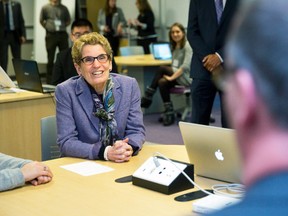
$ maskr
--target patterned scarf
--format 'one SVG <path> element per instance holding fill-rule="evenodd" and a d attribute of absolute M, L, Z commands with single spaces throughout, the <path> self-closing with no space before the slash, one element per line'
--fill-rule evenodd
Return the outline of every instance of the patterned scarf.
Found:
<path fill-rule="evenodd" d="M 111 77 L 107 80 L 106 86 L 103 93 L 103 104 L 101 101 L 99 97 L 96 93 L 92 93 L 92 95 L 94 103 L 94 110 L 93 114 L 100 119 L 100 140 L 104 146 L 113 145 L 113 143 L 118 139 L 117 123 L 115 119 L 115 102 L 113 94 L 113 88 L 114 84 Z"/>

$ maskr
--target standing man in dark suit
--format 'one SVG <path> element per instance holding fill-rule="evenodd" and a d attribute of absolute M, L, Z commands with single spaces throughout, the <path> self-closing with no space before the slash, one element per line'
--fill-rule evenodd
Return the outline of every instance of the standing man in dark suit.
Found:
<path fill-rule="evenodd" d="M 190 0 L 189 16 L 187 34 L 188 39 L 193 50 L 193 55 L 191 65 L 191 76 L 193 80 L 191 87 L 192 105 L 192 116 L 191 121 L 194 123 L 209 125 L 210 116 L 212 109 L 214 100 L 217 92 L 219 92 L 221 103 L 221 120 L 223 128 L 227 126 L 222 104 L 222 92 L 217 89 L 212 80 L 214 74 L 222 70 L 225 61 L 223 51 L 226 39 L 226 37 L 232 18 L 236 11 L 238 3 L 238 0 Z"/>
<path fill-rule="evenodd" d="M 21 44 L 26 41 L 26 33 L 25 24 L 20 3 L 15 1 L 6 0 L 2 0 L 0 3 L 0 40 L 1 38 L 0 47 L 1 54 L 0 57 L 0 64 L 5 71 L 7 71 L 8 59 L 8 49 L 10 45 L 13 58 L 21 58 Z"/>
<path fill-rule="evenodd" d="M 61 51 L 57 54 L 57 57 L 53 68 L 52 79 L 52 85 L 56 85 L 74 76 L 78 76 L 78 74 L 74 66 L 74 65 L 71 53 L 71 47 Z M 70 39 L 72 43 L 80 37 L 85 34 L 87 34 L 93 31 L 93 27 L 90 21 L 86 19 L 77 19 L 72 23 L 71 28 Z M 112 62 L 112 70 L 111 72 L 117 73 L 117 67 L 113 57 Z"/>

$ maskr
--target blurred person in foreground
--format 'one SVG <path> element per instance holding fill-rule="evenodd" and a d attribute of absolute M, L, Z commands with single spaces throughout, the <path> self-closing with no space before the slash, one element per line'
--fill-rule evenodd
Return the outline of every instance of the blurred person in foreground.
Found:
<path fill-rule="evenodd" d="M 25 185 L 25 183 L 29 183 L 35 186 L 47 183 L 51 181 L 53 177 L 52 173 L 48 166 L 43 163 L 35 161 L 28 160 L 20 158 L 12 157 L 12 156 L 0 153 L 0 191 L 4 191 L 9 190 Z"/>
<path fill-rule="evenodd" d="M 140 105 L 140 90 L 137 81 L 133 78 L 119 74 L 109 73 L 112 69 L 112 50 L 108 40 L 102 35 L 94 32 L 82 36 L 74 42 L 72 49 L 72 56 L 74 64 L 79 76 L 70 78 L 56 87 L 55 98 L 56 96 L 56 112 L 58 136 L 57 142 L 58 142 L 62 156 L 67 156 L 83 158 L 94 160 L 98 159 L 119 162 L 124 162 L 129 161 L 132 156 L 137 154 L 141 150 L 145 137 L 145 130 L 143 122 L 143 116 Z"/>
<path fill-rule="evenodd" d="M 288 215 L 288 190 L 287 186 L 288 178 L 288 109 L 288 68 L 287 64 L 288 46 L 287 34 L 288 30 L 288 16 L 287 12 L 288 0 L 241 0 L 242 4 L 234 22 L 234 27 L 228 42 L 226 72 L 217 78 L 216 82 L 225 92 L 225 101 L 231 125 L 236 131 L 243 162 L 243 181 L 246 186 L 246 194 L 243 200 L 239 203 L 215 214 L 223 216 L 252 215 Z"/>

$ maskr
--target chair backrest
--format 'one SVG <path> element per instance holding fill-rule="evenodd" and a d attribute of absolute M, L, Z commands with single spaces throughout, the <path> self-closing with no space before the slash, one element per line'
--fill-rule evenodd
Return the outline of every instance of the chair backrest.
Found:
<path fill-rule="evenodd" d="M 56 116 L 54 115 L 52 116 L 45 117 L 41 119 L 41 143 L 42 151 L 41 149 L 42 157 L 42 161 L 58 158 L 60 157 L 60 152 L 59 148 L 57 144 L 57 133 Z"/>
<path fill-rule="evenodd" d="M 120 47 L 120 52 L 121 56 L 125 56 L 138 55 L 142 55 L 144 54 L 144 50 L 142 46 L 127 46 L 123 47 Z"/>

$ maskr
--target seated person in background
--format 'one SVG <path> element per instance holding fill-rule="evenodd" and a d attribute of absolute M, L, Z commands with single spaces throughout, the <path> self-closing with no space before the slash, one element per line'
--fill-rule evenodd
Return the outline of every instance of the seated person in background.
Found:
<path fill-rule="evenodd" d="M 74 66 L 71 53 L 71 48 L 62 51 L 57 54 L 56 62 L 54 64 L 52 76 L 52 85 L 56 85 L 74 76 L 77 76 L 78 74 Z M 76 20 L 72 23 L 71 28 L 70 38 L 73 43 L 77 39 L 82 35 L 89 33 L 93 31 L 93 27 L 90 21 L 86 19 L 79 19 L 77 20 Z M 117 73 L 117 67 L 115 62 L 113 57 L 113 59 L 112 64 L 113 62 L 112 68 L 113 68 L 112 72 Z"/>
<path fill-rule="evenodd" d="M 170 95 L 169 90 L 176 85 L 190 86 L 191 82 L 190 74 L 190 64 L 192 56 L 192 50 L 189 43 L 186 39 L 186 35 L 185 30 L 183 25 L 179 23 L 175 23 L 170 27 L 169 36 L 172 52 L 172 66 L 161 66 L 155 76 L 150 86 L 146 90 L 144 95 L 141 100 L 141 107 L 146 108 L 150 106 L 152 102 L 152 98 L 158 87 L 163 101 L 165 110 L 164 112 L 163 125 L 166 126 L 173 124 L 175 120 L 173 105 L 170 99 Z"/>
<path fill-rule="evenodd" d="M 72 56 L 74 64 L 79 76 L 70 78 L 56 87 L 55 95 L 56 99 L 56 112 L 58 136 L 57 141 L 59 145 L 62 156 L 67 156 L 91 159 L 93 160 L 97 159 L 108 160 L 116 162 L 122 162 L 129 161 L 132 155 L 136 155 L 142 147 L 145 137 L 145 130 L 143 122 L 143 116 L 140 105 L 140 91 L 137 81 L 133 78 L 122 75 L 110 73 L 112 69 L 112 50 L 108 40 L 102 35 L 94 32 L 82 36 L 74 42 L 72 49 Z"/>
<path fill-rule="evenodd" d="M 0 191 L 10 190 L 11 189 L 22 186 L 27 182 L 29 182 L 35 186 L 42 184 L 49 183 L 52 179 L 53 175 L 48 166 L 42 163 L 38 162 L 14 157 L 0 153 Z"/>

